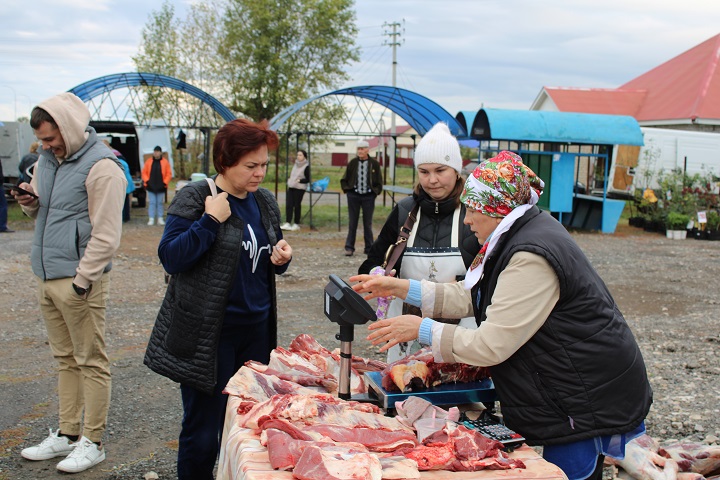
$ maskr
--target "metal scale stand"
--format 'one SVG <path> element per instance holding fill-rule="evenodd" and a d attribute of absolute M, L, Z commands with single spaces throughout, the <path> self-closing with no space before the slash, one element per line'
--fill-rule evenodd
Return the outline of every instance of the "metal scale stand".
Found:
<path fill-rule="evenodd" d="M 330 282 L 326 286 L 324 292 L 324 312 L 328 319 L 341 327 L 335 338 L 341 341 L 340 355 L 341 359 L 338 397 L 345 400 L 351 400 L 350 387 L 352 356 L 352 343 L 354 339 L 354 325 L 362 325 L 368 322 L 377 320 L 376 314 L 369 304 L 344 281 L 336 275 L 329 275 Z M 352 400 L 377 403 L 377 400 L 372 399 L 366 395 L 352 397 Z"/>

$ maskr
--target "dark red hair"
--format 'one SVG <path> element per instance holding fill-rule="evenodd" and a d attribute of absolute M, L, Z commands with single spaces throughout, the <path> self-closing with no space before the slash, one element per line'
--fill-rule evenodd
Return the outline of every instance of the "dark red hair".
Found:
<path fill-rule="evenodd" d="M 266 119 L 256 123 L 246 119 L 235 119 L 222 126 L 214 139 L 213 148 L 213 162 L 216 172 L 220 174 L 224 173 L 227 169 L 236 165 L 244 155 L 254 151 L 264 145 L 270 150 L 277 148 L 279 141 L 277 133 L 269 129 L 269 123 Z"/>

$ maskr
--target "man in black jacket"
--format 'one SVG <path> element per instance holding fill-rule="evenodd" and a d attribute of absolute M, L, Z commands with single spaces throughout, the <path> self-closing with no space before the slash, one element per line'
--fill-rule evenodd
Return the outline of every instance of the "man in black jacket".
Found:
<path fill-rule="evenodd" d="M 382 191 L 383 186 L 380 165 L 377 160 L 369 157 L 369 145 L 367 141 L 362 140 L 357 143 L 357 156 L 350 161 L 341 180 L 341 187 L 347 196 L 349 220 L 349 229 L 345 245 L 345 255 L 351 257 L 354 253 L 357 227 L 361 208 L 363 213 L 364 246 L 364 253 L 368 254 L 374 241 L 372 227 L 372 222 L 376 198 Z"/>

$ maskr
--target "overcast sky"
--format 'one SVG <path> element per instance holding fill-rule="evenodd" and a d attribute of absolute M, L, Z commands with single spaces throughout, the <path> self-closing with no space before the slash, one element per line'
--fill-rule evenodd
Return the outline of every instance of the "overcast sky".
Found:
<path fill-rule="evenodd" d="M 484 107 L 528 109 L 543 86 L 597 87 L 614 88 L 704 41 L 720 33 L 720 0 L 356 0 L 358 43 L 363 50 L 362 61 L 349 69 L 354 79 L 346 85 L 392 85 L 392 52 L 384 23 L 401 22 L 396 85 L 429 97 L 454 115 L 461 110 L 475 110 Z M 1 0 L 0 5 L 0 121 L 28 115 L 31 108 L 41 100 L 94 78 L 133 70 L 131 56 L 137 53 L 142 29 L 153 10 L 160 10 L 162 0 Z M 184 18 L 184 0 L 178 0 L 176 12 Z"/>

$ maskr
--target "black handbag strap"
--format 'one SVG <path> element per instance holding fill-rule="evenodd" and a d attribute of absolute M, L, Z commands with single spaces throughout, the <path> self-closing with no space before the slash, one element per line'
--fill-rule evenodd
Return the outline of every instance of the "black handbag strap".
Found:
<path fill-rule="evenodd" d="M 395 264 L 403 252 L 405 248 L 415 222 L 417 218 L 417 214 L 419 209 L 419 204 L 415 203 L 414 207 L 409 213 L 407 218 L 402 227 L 400 228 L 398 237 L 396 242 L 389 247 L 385 256 L 385 261 L 382 265 L 387 275 L 391 272 Z"/>

